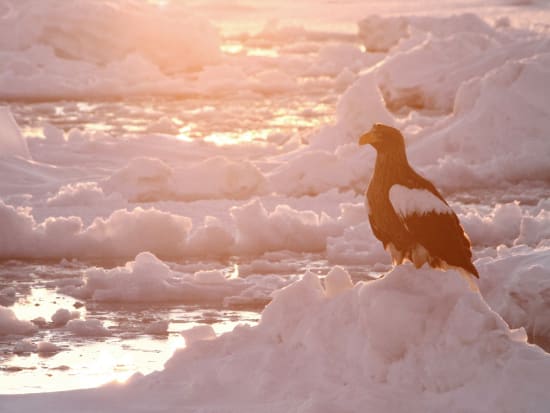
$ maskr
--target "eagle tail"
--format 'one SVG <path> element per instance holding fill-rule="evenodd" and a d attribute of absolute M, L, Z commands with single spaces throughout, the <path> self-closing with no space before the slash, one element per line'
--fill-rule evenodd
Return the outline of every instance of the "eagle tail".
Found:
<path fill-rule="evenodd" d="M 467 262 L 467 264 L 463 266 L 464 269 L 472 275 L 479 279 L 479 274 L 475 266 L 471 262 Z"/>
<path fill-rule="evenodd" d="M 479 288 L 476 281 L 476 277 L 480 278 L 477 275 L 475 277 L 473 273 L 462 268 L 460 268 L 459 271 L 462 277 L 465 278 L 468 284 L 471 291 L 475 292 L 479 292 Z"/>

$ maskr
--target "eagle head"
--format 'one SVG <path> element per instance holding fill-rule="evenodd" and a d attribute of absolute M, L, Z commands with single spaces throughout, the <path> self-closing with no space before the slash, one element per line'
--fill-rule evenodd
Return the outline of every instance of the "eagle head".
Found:
<path fill-rule="evenodd" d="M 404 140 L 403 136 L 399 130 L 390 126 L 378 123 L 373 125 L 370 131 L 362 135 L 359 139 L 359 145 L 371 144 L 378 152 L 382 151 L 382 152 L 398 150 L 404 150 Z"/>

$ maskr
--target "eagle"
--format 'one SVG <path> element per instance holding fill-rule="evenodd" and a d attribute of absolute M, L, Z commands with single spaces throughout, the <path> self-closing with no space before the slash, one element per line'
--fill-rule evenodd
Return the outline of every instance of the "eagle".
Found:
<path fill-rule="evenodd" d="M 399 130 L 383 124 L 374 124 L 371 130 L 359 137 L 359 145 L 371 144 L 377 152 L 375 167 L 366 194 L 366 203 L 369 221 L 374 235 L 391 255 L 394 265 L 402 264 L 406 260 L 410 260 L 418 269 L 427 262 L 432 268 L 446 269 L 451 268 L 458 269 L 474 289 L 473 277 L 479 278 L 478 272 L 472 262 L 472 254 L 470 241 L 454 212 L 432 183 L 416 172 L 408 163 L 403 136 Z"/>

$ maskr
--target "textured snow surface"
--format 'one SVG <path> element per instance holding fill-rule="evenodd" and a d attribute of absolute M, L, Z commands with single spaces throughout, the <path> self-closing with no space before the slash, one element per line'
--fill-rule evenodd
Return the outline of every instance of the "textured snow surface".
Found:
<path fill-rule="evenodd" d="M 2 2 L 6 9 L 2 16 L 2 26 L 0 30 L 0 43 L 1 69 L 0 83 L 3 97 L 14 97 L 29 96 L 45 98 L 65 96 L 80 97 L 121 95 L 127 93 L 143 94 L 160 87 L 171 93 L 183 93 L 188 90 L 183 82 L 162 73 L 167 73 L 199 68 L 206 64 L 218 61 L 220 57 L 220 41 L 216 29 L 204 19 L 175 4 L 160 8 L 143 1 L 127 0 L 116 2 L 79 0 L 68 3 L 63 2 L 30 0 L 24 2 L 14 1 Z"/>
<path fill-rule="evenodd" d="M 30 155 L 26 140 L 24 139 L 14 118 L 8 106 L 0 106 L 0 157 L 9 156 L 18 156 L 26 159 L 30 159 Z"/>
<path fill-rule="evenodd" d="M 0 306 L 0 335 L 16 334 L 27 335 L 27 334 L 31 335 L 38 330 L 36 326 L 31 322 L 18 319 L 12 310 L 3 306 Z"/>
<path fill-rule="evenodd" d="M 76 1 L 0 0 L 0 98 L 10 106 L 0 109 L 0 332 L 8 363 L 38 354 L 64 354 L 91 343 L 108 348 L 117 339 L 127 346 L 134 331 L 120 331 L 125 315 L 89 317 L 87 308 L 170 308 L 161 315 L 155 314 L 134 330 L 163 345 L 176 333 L 169 311 L 195 306 L 224 310 L 268 305 L 258 326 L 241 326 L 221 337 L 206 323 L 182 332 L 187 348 L 178 350 L 162 371 L 93 390 L 48 394 L 0 397 L 1 412 L 78 411 L 241 412 L 547 412 L 549 404 L 550 361 L 547 353 L 525 340 L 550 350 L 550 248 L 550 110 L 550 43 L 547 6 L 537 1 L 495 1 L 490 4 L 431 1 L 378 3 L 293 1 L 288 9 L 281 0 L 225 5 L 218 1 L 156 4 L 147 0 Z M 392 270 L 389 256 L 370 229 L 363 194 L 374 165 L 374 150 L 357 146 L 357 138 L 377 121 L 395 126 L 404 133 L 410 164 L 441 189 L 450 207 L 425 192 L 395 187 L 391 201 L 400 213 L 455 211 L 472 242 L 481 295 L 472 292 L 458 274 L 403 266 Z M 17 312 L 39 287 L 60 300 L 37 316 Z M 1 369 L 0 380 L 11 380 L 18 372 Z M 70 309 L 77 299 L 83 315 Z M 357 282 L 382 275 L 378 281 Z"/>
<path fill-rule="evenodd" d="M 61 287 L 60 292 L 77 298 L 99 302 L 132 303 L 179 303 L 219 305 L 236 301 L 242 304 L 266 301 L 270 300 L 270 293 L 275 289 L 283 287 L 288 281 L 281 277 L 250 276 L 246 278 L 230 277 L 220 271 L 214 270 L 201 270 L 191 274 L 171 270 L 166 264 L 149 252 L 142 252 L 133 261 L 129 262 L 123 267 L 116 267 L 108 270 L 101 268 L 91 268 L 85 271 L 83 285 Z"/>
<path fill-rule="evenodd" d="M 133 411 L 137 407 L 159 411 L 212 411 L 227 412 L 350 411 L 421 412 L 452 411 L 545 412 L 550 401 L 546 386 L 550 376 L 550 357 L 537 347 L 526 343 L 526 333 L 521 329 L 511 331 L 500 316 L 491 310 L 479 294 L 471 291 L 457 272 L 426 269 L 416 270 L 408 265 L 397 268 L 380 280 L 325 291 L 320 279 L 311 273 L 305 274 L 302 280 L 280 291 L 264 311 L 257 327 L 240 327 L 216 339 L 205 329 L 188 332 L 189 347 L 176 352 L 162 371 L 143 377 L 135 377 L 126 384 L 109 386 L 97 390 L 0 398 L 0 406 L 6 409 L 20 408 L 27 412 L 45 403 L 57 412 L 73 411 L 76 402 L 81 411 Z M 330 285 L 343 276 L 332 273 Z"/>

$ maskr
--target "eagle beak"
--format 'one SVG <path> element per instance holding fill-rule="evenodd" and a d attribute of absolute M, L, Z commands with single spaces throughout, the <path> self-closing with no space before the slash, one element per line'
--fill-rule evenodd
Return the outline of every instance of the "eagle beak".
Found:
<path fill-rule="evenodd" d="M 377 141 L 377 137 L 376 133 L 372 130 L 362 135 L 359 139 L 359 145 L 362 145 L 371 144 Z"/>

